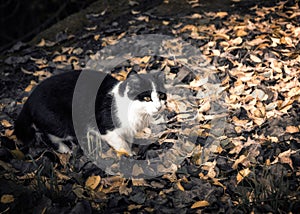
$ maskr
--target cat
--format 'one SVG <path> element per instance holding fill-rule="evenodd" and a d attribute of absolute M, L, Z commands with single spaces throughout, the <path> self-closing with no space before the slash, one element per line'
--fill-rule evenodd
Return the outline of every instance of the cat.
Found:
<path fill-rule="evenodd" d="M 144 74 L 138 74 L 135 70 L 131 70 L 124 81 L 119 81 L 108 74 L 92 71 L 83 71 L 86 72 L 93 72 L 100 77 L 104 78 L 102 83 L 98 91 L 95 103 L 95 116 L 101 139 L 105 140 L 109 145 L 117 151 L 122 152 L 128 155 L 133 155 L 131 148 L 135 134 L 139 131 L 148 126 L 153 116 L 157 114 L 164 108 L 167 98 L 163 72 L 157 71 Z M 61 74 L 55 75 L 45 80 L 38 85 L 29 96 L 15 122 L 15 128 L 14 132 L 17 138 L 26 145 L 33 143 L 37 140 L 45 141 L 52 144 L 59 153 L 71 153 L 72 145 L 77 142 L 72 119 L 72 101 L 76 83 L 82 71 L 75 71 Z M 84 124 L 86 129 L 89 129 L 88 124 Z"/>

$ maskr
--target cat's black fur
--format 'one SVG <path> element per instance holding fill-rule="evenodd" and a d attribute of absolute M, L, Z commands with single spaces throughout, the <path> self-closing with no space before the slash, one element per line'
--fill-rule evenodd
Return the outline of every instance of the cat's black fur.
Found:
<path fill-rule="evenodd" d="M 73 125 L 72 114 L 72 101 L 76 84 L 81 72 L 69 72 L 53 76 L 47 79 L 37 86 L 31 94 L 26 102 L 15 123 L 15 133 L 18 139 L 25 144 L 29 144 L 35 141 L 37 134 L 48 143 L 54 142 L 47 137 L 50 135 L 64 139 L 70 137 L 67 141 L 76 142 L 76 137 Z M 95 116 L 98 128 L 101 135 L 105 135 L 107 132 L 119 127 L 120 125 L 118 118 L 114 119 L 112 118 L 115 111 L 116 105 L 114 105 L 115 100 L 112 94 L 112 89 L 120 82 L 111 76 L 100 72 L 90 71 L 84 71 L 96 76 L 91 77 L 104 78 L 96 96 L 95 107 Z M 160 76 L 162 72 L 153 75 L 145 74 L 139 75 L 133 71 L 128 74 L 127 80 L 118 85 L 118 93 L 122 98 L 127 88 L 126 95 L 130 100 L 143 100 L 143 96 L 149 96 L 153 82 L 155 82 L 159 95 L 165 95 L 160 97 L 161 100 L 166 100 L 165 89 Z M 90 101 L 85 101 L 78 103 L 81 105 L 87 105 Z M 118 142 L 113 142 L 109 145 L 116 146 Z M 57 150 L 59 145 L 54 143 L 53 145 Z M 88 128 L 88 124 L 83 124 L 84 128 Z M 88 82 L 86 88 L 89 88 Z M 86 115 L 88 117 L 94 115 Z M 84 107 L 81 112 L 84 112 Z"/>
<path fill-rule="evenodd" d="M 15 123 L 15 133 L 18 139 L 22 141 L 25 145 L 31 143 L 35 140 L 36 131 L 42 134 L 51 134 L 61 138 L 68 136 L 75 136 L 72 120 L 72 100 L 75 87 L 78 78 L 81 72 L 68 72 L 62 74 L 56 75 L 49 78 L 44 81 L 35 88 L 24 105 Z M 100 132 L 102 134 L 108 130 L 114 128 L 114 126 L 110 117 L 111 113 L 111 109 L 106 107 L 111 106 L 112 98 L 110 94 L 108 93 L 119 81 L 109 75 L 103 73 L 97 72 L 97 75 L 105 75 L 105 78 L 99 89 L 96 100 L 96 116 Z M 37 129 L 37 130 L 33 127 L 33 123 Z M 106 117 L 105 115 L 110 115 Z"/>

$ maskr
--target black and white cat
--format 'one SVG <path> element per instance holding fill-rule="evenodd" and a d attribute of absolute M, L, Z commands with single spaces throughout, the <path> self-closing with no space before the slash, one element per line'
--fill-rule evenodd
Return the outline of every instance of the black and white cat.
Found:
<path fill-rule="evenodd" d="M 104 79 L 98 91 L 95 103 L 95 115 L 97 124 L 101 137 L 105 141 L 116 150 L 132 155 L 131 148 L 131 144 L 136 133 L 149 125 L 152 116 L 158 113 L 164 106 L 167 99 L 163 72 L 158 72 L 143 74 L 137 74 L 134 70 L 129 73 L 125 81 L 119 81 L 109 75 L 99 72 L 93 72 L 97 75 L 101 75 Z M 76 138 L 72 118 L 72 101 L 76 83 L 81 72 L 68 72 L 50 77 L 37 86 L 31 94 L 26 102 L 15 123 L 15 133 L 18 139 L 25 144 L 29 144 L 40 138 L 41 135 L 54 145 L 59 152 L 64 153 L 70 152 L 70 142 L 76 142 Z M 90 128 L 86 124 L 86 131 Z"/>

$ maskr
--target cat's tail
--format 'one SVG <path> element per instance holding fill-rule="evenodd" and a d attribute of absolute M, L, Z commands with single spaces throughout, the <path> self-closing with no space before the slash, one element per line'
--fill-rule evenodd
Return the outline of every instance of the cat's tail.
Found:
<path fill-rule="evenodd" d="M 32 119 L 28 111 L 27 110 L 26 105 L 25 105 L 18 116 L 17 120 L 15 121 L 15 125 L 14 134 L 16 135 L 17 139 L 21 141 L 22 143 L 26 145 L 31 143 L 34 141 L 35 137 L 35 129 L 33 128 L 33 124 Z"/>

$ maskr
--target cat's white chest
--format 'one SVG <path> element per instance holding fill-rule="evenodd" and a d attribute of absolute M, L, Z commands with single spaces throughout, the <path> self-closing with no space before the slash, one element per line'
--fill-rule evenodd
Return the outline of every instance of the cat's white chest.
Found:
<path fill-rule="evenodd" d="M 123 132 L 129 132 L 124 134 L 133 136 L 139 131 L 149 125 L 150 119 L 150 115 L 145 113 L 143 106 L 141 106 L 141 102 L 133 100 L 130 100 L 126 95 L 122 96 L 119 95 L 118 90 L 119 85 L 117 85 L 113 91 L 114 95 L 115 103 L 116 108 L 115 109 L 116 119 L 119 121 L 115 121 L 113 122 L 118 122 L 120 124 L 119 129 Z"/>

